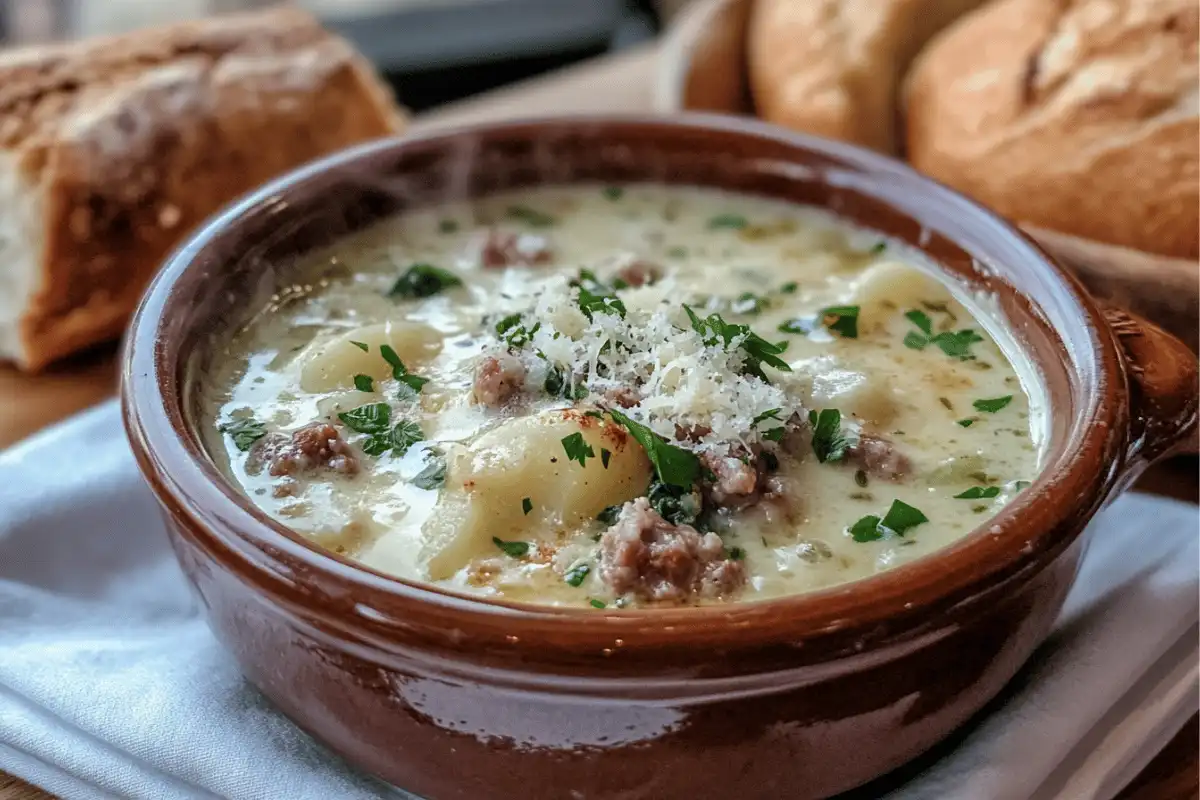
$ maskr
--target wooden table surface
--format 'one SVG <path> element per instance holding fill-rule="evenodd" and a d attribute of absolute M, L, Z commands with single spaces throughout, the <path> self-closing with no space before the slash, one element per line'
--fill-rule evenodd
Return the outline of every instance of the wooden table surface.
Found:
<path fill-rule="evenodd" d="M 643 48 L 615 56 L 605 57 L 540 78 L 451 105 L 417 118 L 414 128 L 419 130 L 503 118 L 567 113 L 648 111 L 651 107 L 656 50 Z M 0 365 L 0 449 L 45 426 L 112 395 L 116 384 L 115 347 L 109 345 L 73 359 L 39 376 L 23 376 L 8 366 Z M 1121 800 L 1193 800 L 1200 797 L 1200 724 L 1195 717 L 1158 757 L 1121 796 Z M 1139 484 L 1140 488 L 1197 502 L 1197 461 L 1193 458 L 1167 464 L 1147 475 Z M 49 795 L 0 772 L 0 800 L 35 800 Z"/>

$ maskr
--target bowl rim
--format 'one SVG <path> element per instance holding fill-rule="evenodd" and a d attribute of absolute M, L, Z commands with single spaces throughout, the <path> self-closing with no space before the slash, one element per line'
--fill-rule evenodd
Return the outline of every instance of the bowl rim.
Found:
<path fill-rule="evenodd" d="M 138 465 L 168 515 L 202 538 L 203 546 L 237 562 L 240 575 L 295 609 L 335 626 L 370 631 L 380 647 L 379 636 L 405 638 L 422 625 L 429 632 L 453 627 L 457 635 L 505 642 L 524 651 L 611 651 L 614 642 L 625 650 L 695 652 L 724 642 L 752 648 L 824 637 L 856 636 L 859 650 L 865 637 L 875 641 L 919 631 L 922 611 L 959 609 L 1013 580 L 1025 581 L 1075 539 L 1115 484 L 1122 469 L 1127 434 L 1127 389 L 1117 346 L 1096 304 L 1078 283 L 1023 233 L 990 211 L 902 163 L 862 148 L 788 131 L 758 121 L 720 115 L 689 113 L 666 118 L 652 114 L 553 115 L 473 124 L 378 140 L 330 155 L 273 180 L 214 215 L 170 255 L 139 303 L 122 355 L 121 395 L 125 425 Z M 255 507 L 217 469 L 198 442 L 187 433 L 174 362 L 168 361 L 161 329 L 181 275 L 207 267 L 206 247 L 302 188 L 337 175 L 380 154 L 433 145 L 463 136 L 528 135 L 559 129 L 616 130 L 649 126 L 663 137 L 707 130 L 744 139 L 765 139 L 792 148 L 841 159 L 873 178 L 886 177 L 923 190 L 971 217 L 972 224 L 999 234 L 1007 248 L 1033 263 L 1075 309 L 1089 347 L 1078 363 L 1063 366 L 1073 377 L 1090 370 L 1094 387 L 1053 464 L 1049 459 L 1030 486 L 982 525 L 953 543 L 902 566 L 833 587 L 766 600 L 689 608 L 605 609 L 543 606 L 469 595 L 381 573 L 310 543 Z M 316 597 L 338 600 L 321 609 L 313 608 Z"/>

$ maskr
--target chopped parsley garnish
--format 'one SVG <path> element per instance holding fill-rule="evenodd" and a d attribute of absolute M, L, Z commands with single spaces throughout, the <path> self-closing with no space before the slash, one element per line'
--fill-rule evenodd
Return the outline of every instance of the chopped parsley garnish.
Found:
<path fill-rule="evenodd" d="M 515 205 L 509 207 L 506 212 L 508 217 L 514 219 L 518 220 L 534 228 L 542 228 L 554 226 L 558 220 L 553 216 L 524 205 Z"/>
<path fill-rule="evenodd" d="M 807 334 L 816 328 L 816 319 L 811 318 L 796 318 L 786 321 L 777 327 L 778 332 L 793 334 Z"/>
<path fill-rule="evenodd" d="M 778 291 L 783 294 L 792 294 L 796 292 L 798 288 L 798 283 L 794 281 L 790 281 L 783 284 Z"/>
<path fill-rule="evenodd" d="M 601 457 L 602 465 L 606 470 L 609 465 L 612 453 L 607 449 L 601 448 Z"/>
<path fill-rule="evenodd" d="M 853 441 L 843 434 L 841 427 L 841 415 L 839 409 L 824 409 L 820 411 L 813 410 L 809 412 L 809 421 L 812 428 L 812 446 L 818 461 L 822 463 L 839 461 L 844 457 L 848 448 L 853 445 Z"/>
<path fill-rule="evenodd" d="M 905 312 L 905 317 L 920 329 L 920 333 L 910 331 L 903 340 L 903 344 L 910 349 L 922 350 L 932 343 L 948 356 L 962 360 L 969 360 L 974 358 L 970 351 L 971 345 L 984 339 L 973 330 L 947 331 L 934 334 L 932 320 L 925 312 L 915 309 Z"/>
<path fill-rule="evenodd" d="M 1012 394 L 1007 396 L 987 399 L 974 400 L 973 407 L 979 411 L 989 413 L 995 413 L 1001 410 L 1010 404 L 1013 398 Z"/>
<path fill-rule="evenodd" d="M 605 198 L 614 202 L 619 200 L 624 196 L 624 191 L 623 187 L 613 186 L 603 188 L 602 192 Z"/>
<path fill-rule="evenodd" d="M 580 284 L 578 302 L 580 309 L 589 321 L 593 320 L 594 314 L 599 313 L 614 314 L 622 318 L 626 317 L 626 308 L 623 302 L 612 293 L 599 294 Z"/>
<path fill-rule="evenodd" d="M 447 218 L 440 220 L 438 228 L 440 233 L 447 234 L 453 233 L 458 230 L 459 226 L 458 222 L 456 220 Z"/>
<path fill-rule="evenodd" d="M 748 326 L 728 323 L 718 314 L 714 313 L 702 319 L 685 303 L 683 307 L 688 316 L 694 330 L 699 333 L 707 346 L 714 346 L 720 343 L 727 349 L 737 339 L 738 345 L 745 353 L 743 372 L 766 381 L 766 375 L 762 372 L 761 364 L 765 363 L 781 371 L 791 371 L 790 365 L 778 357 L 787 348 L 777 343 L 771 343 L 755 333 Z"/>
<path fill-rule="evenodd" d="M 735 545 L 734 547 L 730 548 L 728 552 L 728 557 L 730 560 L 739 561 L 744 560 L 746 554 L 744 549 Z"/>
<path fill-rule="evenodd" d="M 462 281 L 452 272 L 427 263 L 418 263 L 410 266 L 407 271 L 398 278 L 388 293 L 389 297 L 425 298 L 435 295 L 448 288 L 462 285 Z"/>
<path fill-rule="evenodd" d="M 656 474 L 661 482 L 686 489 L 690 489 L 699 477 L 699 460 L 694 453 L 670 444 L 649 428 L 631 419 L 619 411 L 610 409 L 609 413 L 613 420 L 624 427 L 630 434 L 644 449 L 655 470 Z"/>
<path fill-rule="evenodd" d="M 713 230 L 720 229 L 732 229 L 739 230 L 747 227 L 748 223 L 747 219 L 743 216 L 734 214 L 720 214 L 709 219 L 708 224 L 708 228 Z"/>
<path fill-rule="evenodd" d="M 883 240 L 879 240 L 868 252 L 872 255 L 879 255 L 886 251 L 887 247 L 887 242 Z"/>
<path fill-rule="evenodd" d="M 424 435 L 421 429 L 416 423 L 406 420 L 402 420 L 389 430 L 391 410 L 387 403 L 374 403 L 361 406 L 346 412 L 339 413 L 338 417 L 349 429 L 368 436 L 361 444 L 363 452 L 369 455 L 378 456 L 392 450 L 398 456 L 404 455 L 412 445 L 424 439 Z"/>
<path fill-rule="evenodd" d="M 857 322 L 860 306 L 833 306 L 821 309 L 820 314 L 823 325 L 828 329 L 846 338 L 854 339 L 858 337 Z"/>
<path fill-rule="evenodd" d="M 357 341 L 351 341 L 350 343 L 364 352 L 369 352 L 369 345 L 363 342 Z"/>
<path fill-rule="evenodd" d="M 647 499 L 653 509 L 667 521 L 677 525 L 686 524 L 690 525 L 695 523 L 702 509 L 701 501 L 698 495 L 690 489 L 671 485 L 660 481 L 653 481 L 647 491 Z"/>
<path fill-rule="evenodd" d="M 353 379 L 354 385 L 357 390 L 365 392 L 373 392 L 374 390 L 372 377 L 365 374 L 356 374 Z"/>
<path fill-rule="evenodd" d="M 522 499 L 522 506 L 523 514 L 527 515 L 531 512 L 532 508 L 532 503 L 531 498 L 527 497 Z"/>
<path fill-rule="evenodd" d="M 589 603 L 593 608 L 602 609 L 606 608 L 606 604 L 604 601 L 597 599 L 593 598 L 589 599 Z"/>
<path fill-rule="evenodd" d="M 387 432 L 390 422 L 390 406 L 385 403 L 374 403 L 361 406 L 346 412 L 339 413 L 338 417 L 347 427 L 356 432 L 367 434 L 379 434 Z"/>
<path fill-rule="evenodd" d="M 751 425 L 756 426 L 761 422 L 772 420 L 779 421 L 779 415 L 783 409 L 780 408 L 773 409 L 770 409 L 759 414 L 753 419 Z"/>
<path fill-rule="evenodd" d="M 961 419 L 956 421 L 958 425 L 965 428 L 969 427 L 977 421 L 977 418 L 972 417 Z"/>
<path fill-rule="evenodd" d="M 497 547 L 507 555 L 513 558 L 521 558 L 528 554 L 530 547 L 529 542 L 519 541 L 506 541 L 494 536 L 492 540 Z"/>
<path fill-rule="evenodd" d="M 895 499 L 879 525 L 884 528 L 902 536 L 910 529 L 930 520 L 919 510 L 899 500 Z"/>
<path fill-rule="evenodd" d="M 580 400 L 587 396 L 588 392 L 586 385 L 579 383 L 573 386 L 565 380 L 561 369 L 556 366 L 549 368 L 543 384 L 544 391 L 552 397 L 557 397 L 568 400 Z"/>
<path fill-rule="evenodd" d="M 920 310 L 914 309 L 905 313 L 905 317 L 918 327 L 926 336 L 932 336 L 932 320 L 926 313 Z"/>
<path fill-rule="evenodd" d="M 565 437 L 561 441 L 563 447 L 569 461 L 578 461 L 582 467 L 586 467 L 586 459 L 595 457 L 594 449 L 585 440 L 581 432 L 576 432 Z"/>
<path fill-rule="evenodd" d="M 236 447 L 241 451 L 248 451 L 257 440 L 265 436 L 267 432 L 264 423 L 249 417 L 234 419 L 220 427 L 221 432 L 230 435 Z"/>
<path fill-rule="evenodd" d="M 927 517 L 919 510 L 899 500 L 894 500 L 888 511 L 882 519 L 874 515 L 863 516 L 848 529 L 851 536 L 856 542 L 867 542 L 879 540 L 890 534 L 902 536 L 910 529 L 928 521 Z"/>
<path fill-rule="evenodd" d="M 412 445 L 424 440 L 424 434 L 419 425 L 411 420 L 403 420 L 393 427 L 391 433 L 391 442 L 395 455 L 400 456 L 404 455 Z"/>
<path fill-rule="evenodd" d="M 511 314 L 498 321 L 495 326 L 495 332 L 505 343 L 510 349 L 519 349 L 529 343 L 541 326 L 540 322 L 536 323 L 530 328 L 526 328 L 522 323 L 522 316 L 518 314 Z"/>
<path fill-rule="evenodd" d="M 766 429 L 760 432 L 761 437 L 766 440 L 779 442 L 786 433 L 786 428 L 783 424 Z M 776 408 L 763 412 L 755 417 L 752 421 L 752 427 L 757 427 L 760 423 L 768 421 L 774 421 L 781 422 L 779 415 L 782 409 Z"/>
<path fill-rule="evenodd" d="M 438 452 L 433 453 L 427 465 L 413 478 L 412 483 L 419 488 L 427 490 L 439 489 L 445 482 L 447 470 L 447 464 L 443 455 Z"/>
<path fill-rule="evenodd" d="M 667 257 L 674 259 L 683 259 L 687 258 L 688 254 L 687 248 L 680 246 L 674 246 L 667 249 L 666 252 Z"/>
<path fill-rule="evenodd" d="M 748 291 L 741 294 L 731 302 L 730 311 L 735 314 L 746 315 L 757 315 L 770 306 L 769 298 L 757 295 Z"/>
<path fill-rule="evenodd" d="M 424 385 L 428 383 L 429 379 L 410 374 L 394 349 L 389 344 L 380 346 L 380 354 L 388 364 L 392 367 L 393 377 L 414 394 L 419 393 Z"/>
<path fill-rule="evenodd" d="M 1000 487 L 994 486 L 983 487 L 977 486 L 968 489 L 961 493 L 954 496 L 955 499 L 976 499 L 993 498 L 999 495 L 1000 491 Z"/>
<path fill-rule="evenodd" d="M 620 514 L 622 507 L 619 503 L 607 507 L 600 512 L 597 516 L 597 520 L 607 525 L 611 525 L 615 523 Z"/>
<path fill-rule="evenodd" d="M 564 581 L 569 585 L 573 587 L 579 587 L 590 572 L 590 566 L 586 563 L 580 563 L 570 568 L 564 575 Z"/>

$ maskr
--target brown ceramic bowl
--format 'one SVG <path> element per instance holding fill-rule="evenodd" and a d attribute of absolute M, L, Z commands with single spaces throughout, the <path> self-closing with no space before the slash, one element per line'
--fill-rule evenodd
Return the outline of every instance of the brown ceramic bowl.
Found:
<path fill-rule="evenodd" d="M 893 161 L 860 150 L 729 118 L 575 118 L 489 125 L 373 144 L 334 156 L 276 181 L 215 218 L 170 259 L 141 304 L 125 353 L 123 393 L 127 426 L 138 461 L 163 508 L 178 559 L 206 605 L 212 628 L 252 682 L 297 723 L 354 764 L 427 798 L 804 798 L 824 796 L 861 784 L 914 758 L 967 719 L 1001 689 L 1048 631 L 1077 572 L 1089 519 L 1149 462 L 1179 448 L 1196 433 L 1196 359 L 1179 343 L 1147 323 L 1101 308 L 1021 233 L 980 207 Z M 215 467 L 200 440 L 195 403 L 215 336 L 246 318 L 252 288 L 284 283 L 293 257 L 408 207 L 517 186 L 580 181 L 655 181 L 716 186 L 814 204 L 918 246 L 949 271 L 998 294 L 1003 313 L 1043 375 L 1053 407 L 1045 471 L 1033 486 L 977 531 L 936 554 L 859 582 L 785 599 L 723 607 L 615 612 L 534 607 L 469 598 L 383 575 L 315 547 L 258 511 Z"/>

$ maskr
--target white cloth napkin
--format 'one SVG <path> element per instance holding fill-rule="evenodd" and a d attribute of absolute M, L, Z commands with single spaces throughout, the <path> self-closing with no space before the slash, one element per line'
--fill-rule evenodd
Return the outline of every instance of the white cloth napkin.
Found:
<path fill-rule="evenodd" d="M 65 798 L 131 797 L 161 799 L 203 797 L 294 800 L 409 796 L 352 770 L 292 725 L 241 678 L 233 662 L 210 636 L 169 549 L 154 502 L 135 469 L 114 403 L 109 402 L 0 453 L 0 768 Z M 955 748 L 893 795 L 906 800 L 958 798 L 995 800 L 1111 798 L 1197 709 L 1197 636 L 1200 546 L 1196 508 L 1185 504 L 1135 495 L 1118 500 L 1097 522 L 1093 544 L 1055 632 L 1019 677 L 1008 699 L 964 736 Z"/>

